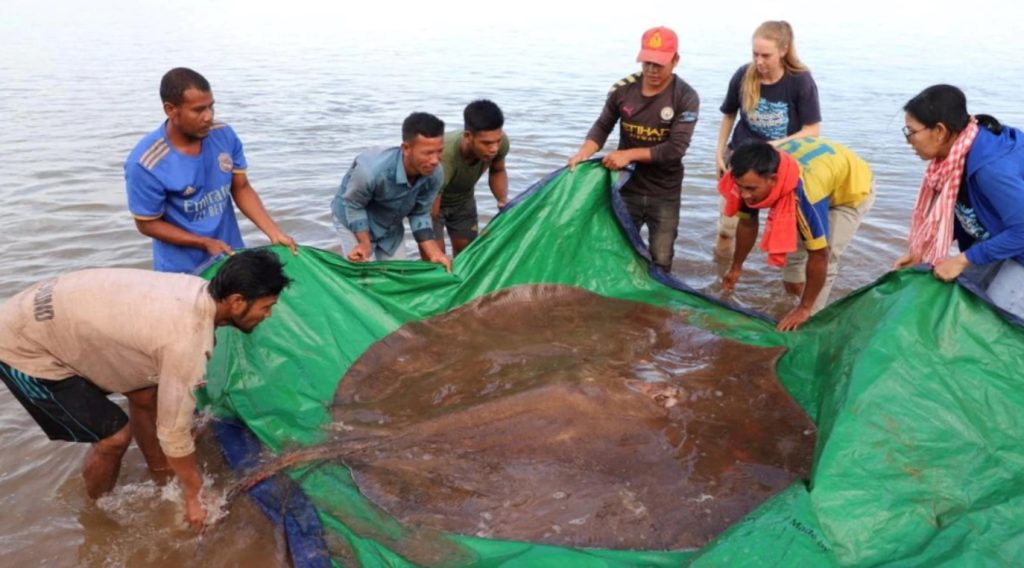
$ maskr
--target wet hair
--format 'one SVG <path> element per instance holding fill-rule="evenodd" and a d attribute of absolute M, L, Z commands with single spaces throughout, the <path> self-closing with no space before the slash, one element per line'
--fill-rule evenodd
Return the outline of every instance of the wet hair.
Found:
<path fill-rule="evenodd" d="M 502 112 L 498 105 L 491 101 L 486 99 L 480 99 L 469 103 L 465 108 L 463 113 L 464 121 L 464 129 L 473 134 L 480 132 L 497 130 L 502 128 L 504 123 L 504 117 Z"/>
<path fill-rule="evenodd" d="M 786 52 L 781 61 L 783 68 L 790 73 L 803 73 L 809 70 L 800 60 L 797 54 L 792 26 L 786 21 L 765 21 L 753 32 L 752 39 L 760 38 L 774 42 L 778 49 Z M 756 67 L 752 62 L 747 68 L 742 81 L 741 95 L 743 109 L 749 114 L 756 108 L 760 99 L 761 83 Z"/>
<path fill-rule="evenodd" d="M 210 282 L 208 290 L 215 301 L 222 301 L 234 294 L 240 294 L 247 302 L 270 296 L 278 296 L 292 281 L 284 274 L 282 264 L 277 255 L 267 249 L 251 249 L 233 254 L 222 266 Z"/>
<path fill-rule="evenodd" d="M 967 110 L 966 97 L 962 90 L 955 86 L 946 84 L 939 84 L 928 87 L 912 98 L 904 105 L 903 110 L 927 128 L 933 128 L 939 124 L 943 124 L 953 137 L 963 131 L 970 122 L 971 116 Z M 998 120 L 989 115 L 976 115 L 976 120 L 980 125 L 997 134 L 1002 131 L 1002 126 Z"/>
<path fill-rule="evenodd" d="M 200 73 L 188 68 L 180 67 L 172 69 L 163 75 L 160 86 L 160 94 L 162 102 L 177 106 L 183 102 L 185 91 L 192 87 L 207 94 L 212 89 L 208 81 Z"/>
<path fill-rule="evenodd" d="M 443 121 L 432 114 L 423 112 L 414 112 L 407 117 L 403 122 L 402 129 L 402 138 L 405 143 L 412 143 L 418 135 L 427 138 L 434 138 L 443 136 L 445 126 Z"/>
<path fill-rule="evenodd" d="M 778 151 L 772 145 L 767 142 L 755 140 L 750 140 L 737 147 L 730 158 L 729 165 L 734 178 L 740 177 L 751 171 L 755 172 L 759 177 L 766 178 L 777 173 L 780 163 L 780 157 Z"/>

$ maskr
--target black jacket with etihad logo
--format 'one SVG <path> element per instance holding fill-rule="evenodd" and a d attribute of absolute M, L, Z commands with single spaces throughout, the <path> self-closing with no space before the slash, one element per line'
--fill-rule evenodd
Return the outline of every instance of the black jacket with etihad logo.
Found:
<path fill-rule="evenodd" d="M 661 197 L 674 197 L 680 194 L 684 171 L 682 159 L 688 149 L 698 116 L 699 98 L 695 90 L 674 73 L 671 85 L 660 93 L 649 97 L 642 94 L 642 74 L 637 72 L 615 83 L 610 90 L 602 112 L 586 136 L 602 148 L 617 120 L 620 124 L 620 136 L 619 149 L 651 148 L 652 163 L 635 163 L 635 173 L 623 190 L 642 195 Z"/>

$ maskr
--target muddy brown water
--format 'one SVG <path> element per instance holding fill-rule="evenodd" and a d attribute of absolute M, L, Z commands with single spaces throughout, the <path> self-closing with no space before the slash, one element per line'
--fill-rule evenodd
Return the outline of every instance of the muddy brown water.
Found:
<path fill-rule="evenodd" d="M 81 507 L 76 519 L 86 530 L 77 548 L 77 561 L 71 562 L 53 558 L 54 552 L 71 544 L 62 540 L 40 550 L 38 563 L 0 562 L 0 566 L 82 566 L 111 568 L 115 567 L 248 566 L 289 566 L 289 559 L 284 534 L 251 499 L 237 499 L 225 504 L 217 488 L 226 486 L 236 475 L 224 461 L 212 432 L 203 428 L 197 440 L 197 457 L 211 483 L 203 493 L 211 516 L 216 522 L 199 535 L 184 523 L 180 492 L 175 485 L 161 487 L 153 482 L 143 464 L 129 464 L 114 491 L 95 502 L 91 502 L 69 483 L 55 490 L 69 506 Z"/>
<path fill-rule="evenodd" d="M 809 475 L 816 428 L 779 384 L 773 369 L 781 350 L 745 346 L 690 326 L 682 315 L 644 304 L 600 297 L 576 288 L 560 286 L 524 286 L 489 295 L 442 316 L 407 325 L 371 347 L 347 372 L 337 391 L 332 417 L 346 431 L 337 441 L 354 440 L 363 448 L 346 458 L 360 489 L 370 500 L 406 525 L 476 536 L 568 546 L 657 550 L 683 549 L 701 546 L 786 486 Z"/>

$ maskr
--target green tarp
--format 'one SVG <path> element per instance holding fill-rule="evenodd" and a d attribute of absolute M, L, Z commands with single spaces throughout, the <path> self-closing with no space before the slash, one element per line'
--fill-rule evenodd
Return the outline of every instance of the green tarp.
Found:
<path fill-rule="evenodd" d="M 613 174 L 594 163 L 584 163 L 573 173 L 561 170 L 513 202 L 454 263 L 453 273 L 423 262 L 350 263 L 329 252 L 304 247 L 298 256 L 279 250 L 293 285 L 283 294 L 273 316 L 248 336 L 222 328 L 203 397 L 218 415 L 238 418 L 273 452 L 324 442 L 337 382 L 366 348 L 408 322 L 433 317 L 487 294 L 521 284 L 562 284 L 580 287 L 603 296 L 646 303 L 685 313 L 693 325 L 750 345 L 788 347 L 776 370 L 783 384 L 819 426 L 812 479 L 794 484 L 698 551 L 626 551 L 580 550 L 415 531 L 386 516 L 361 496 L 346 469 L 335 466 L 289 472 L 315 504 L 337 565 L 408 566 L 419 564 L 494 566 L 829 566 L 833 565 L 962 566 L 1024 566 L 1024 333 L 962 287 L 938 282 L 928 273 L 909 270 L 889 274 L 826 309 L 797 332 L 779 333 L 769 322 L 704 298 L 649 272 L 648 263 L 632 245 L 636 238 L 618 217 Z"/>

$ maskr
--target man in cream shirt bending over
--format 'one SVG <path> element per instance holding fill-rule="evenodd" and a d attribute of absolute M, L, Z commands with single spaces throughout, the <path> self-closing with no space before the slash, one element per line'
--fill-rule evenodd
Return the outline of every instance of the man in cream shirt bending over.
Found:
<path fill-rule="evenodd" d="M 188 523 L 199 529 L 208 515 L 199 497 L 202 484 L 191 429 L 196 402 L 193 390 L 202 380 L 214 345 L 214 326 L 230 325 L 248 334 L 269 315 L 280 293 L 290 283 L 277 256 L 268 250 L 251 250 L 232 255 L 210 282 L 196 276 L 131 269 L 96 269 L 67 273 L 30 287 L 0 306 L 0 378 L 51 439 L 92 443 L 82 468 L 87 493 L 94 499 L 114 488 L 124 454 L 134 437 L 153 475 L 162 483 L 173 474 L 179 479 L 184 493 Z M 110 393 L 123 393 L 128 400 L 129 416 L 107 398 Z"/>

